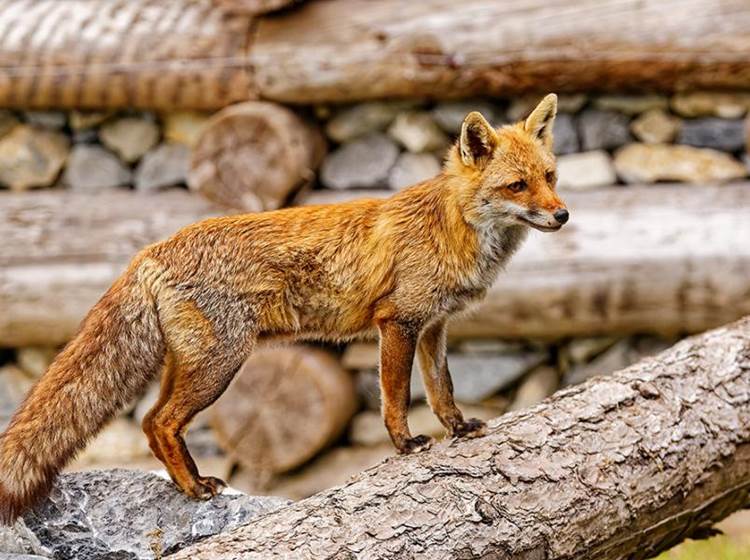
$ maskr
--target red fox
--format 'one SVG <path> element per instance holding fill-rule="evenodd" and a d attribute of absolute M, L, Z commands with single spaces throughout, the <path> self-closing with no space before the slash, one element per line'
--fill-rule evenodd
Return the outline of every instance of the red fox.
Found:
<path fill-rule="evenodd" d="M 264 213 L 214 218 L 186 227 L 172 237 L 143 249 L 85 318 L 78 334 L 61 352 L 15 414 L 0 442 L 0 521 L 11 522 L 47 493 L 57 474 L 101 427 L 163 370 L 160 397 L 142 422 L 153 454 L 164 463 L 174 483 L 189 496 L 205 500 L 224 489 L 222 480 L 200 475 L 182 437 L 191 419 L 223 393 L 241 364 L 260 341 L 309 340 L 347 340 L 377 329 L 380 335 L 382 414 L 392 441 L 400 454 L 428 449 L 433 440 L 423 435 L 411 436 L 407 422 L 411 365 L 417 355 L 430 405 L 450 436 L 480 436 L 486 428 L 481 420 L 465 419 L 455 404 L 446 355 L 446 324 L 449 317 L 482 297 L 500 269 L 524 240 L 529 227 L 544 231 L 558 231 L 570 215 L 555 191 L 556 175 L 551 136 L 558 99 L 553 93 L 544 98 L 525 121 L 495 129 L 477 112 L 469 113 L 440 175 L 382 200 L 360 200 L 344 204 L 293 208 Z"/>

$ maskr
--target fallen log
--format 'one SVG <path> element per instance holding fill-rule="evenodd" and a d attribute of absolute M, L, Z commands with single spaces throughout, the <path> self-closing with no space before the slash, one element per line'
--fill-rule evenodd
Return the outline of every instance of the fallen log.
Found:
<path fill-rule="evenodd" d="M 555 234 L 533 233 L 474 312 L 451 325 L 453 337 L 532 337 L 553 338 L 596 333 L 604 334 L 700 332 L 750 313 L 750 222 L 745 218 L 750 210 L 750 183 L 715 186 L 666 185 L 615 187 L 590 192 L 564 194 L 572 215 L 570 224 Z M 47 345 L 65 342 L 74 332 L 80 320 L 140 247 L 169 235 L 180 226 L 217 213 L 217 208 L 182 191 L 138 196 L 128 192 L 103 193 L 95 197 L 68 192 L 48 191 L 19 194 L 0 193 L 0 310 L 0 346 Z"/>
<path fill-rule="evenodd" d="M 394 457 L 365 471 L 343 485 L 288 506 L 178 552 L 171 558 L 196 560 L 212 558 L 430 558 L 435 560 L 461 558 L 497 558 L 563 560 L 647 559 L 686 539 L 711 536 L 713 524 L 737 509 L 750 506 L 750 318 L 737 323 L 682 342 L 654 358 L 650 358 L 617 373 L 559 392 L 536 407 L 491 420 L 487 437 L 449 441 L 416 456 Z"/>
<path fill-rule="evenodd" d="M 750 88 L 750 60 L 746 55 L 746 31 L 750 26 L 750 6 L 743 0 L 586 0 L 498 2 L 491 0 L 401 2 L 397 0 L 344 0 L 307 3 L 296 9 L 255 20 L 245 14 L 218 8 L 209 0 L 5 0 L 0 11 L 0 57 L 0 107 L 138 107 L 154 109 L 218 109 L 232 102 L 262 98 L 279 102 L 310 103 L 407 96 L 452 97 L 475 95 L 511 95 L 543 91 L 677 91 L 700 88 Z M 255 4 L 249 0 L 223 0 L 233 4 Z"/>
<path fill-rule="evenodd" d="M 246 102 L 228 107 L 218 112 L 206 123 L 192 151 L 188 181 L 189 187 L 212 200 L 227 207 L 248 211 L 272 210 L 284 206 L 292 194 L 305 183 L 314 179 L 314 172 L 325 153 L 325 140 L 319 131 L 283 106 L 266 102 Z"/>

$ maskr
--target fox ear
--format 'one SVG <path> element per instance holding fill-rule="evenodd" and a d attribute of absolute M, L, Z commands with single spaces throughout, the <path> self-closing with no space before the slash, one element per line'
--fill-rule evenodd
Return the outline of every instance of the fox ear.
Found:
<path fill-rule="evenodd" d="M 540 140 L 548 148 L 552 148 L 552 129 L 557 109 L 557 96 L 554 94 L 547 94 L 541 101 L 528 117 L 524 124 L 524 128 L 528 134 Z"/>
<path fill-rule="evenodd" d="M 473 111 L 467 115 L 462 125 L 459 143 L 459 153 L 464 164 L 468 166 L 481 167 L 490 157 L 497 143 L 497 134 L 493 128 L 479 112 Z"/>

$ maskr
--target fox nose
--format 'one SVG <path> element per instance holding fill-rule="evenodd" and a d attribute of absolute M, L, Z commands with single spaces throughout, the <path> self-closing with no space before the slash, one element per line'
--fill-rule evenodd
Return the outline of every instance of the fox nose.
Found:
<path fill-rule="evenodd" d="M 557 221 L 561 224 L 565 224 L 569 219 L 569 213 L 567 209 L 561 209 L 556 211 L 553 215 L 556 221 Z"/>

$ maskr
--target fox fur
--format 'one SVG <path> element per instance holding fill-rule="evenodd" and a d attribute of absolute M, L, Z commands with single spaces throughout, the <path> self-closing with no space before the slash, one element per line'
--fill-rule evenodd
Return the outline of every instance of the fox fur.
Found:
<path fill-rule="evenodd" d="M 555 162 L 551 148 L 556 96 L 546 96 L 525 121 L 495 130 L 478 112 L 469 113 L 440 175 L 382 200 L 360 200 L 344 204 L 284 209 L 277 211 L 209 219 L 184 228 L 169 239 L 145 248 L 87 315 L 78 334 L 58 356 L 18 410 L 0 440 L 0 521 L 11 522 L 47 493 L 61 468 L 119 411 L 142 392 L 149 381 L 163 371 L 160 398 L 142 422 L 153 453 L 164 463 L 173 481 L 189 496 L 206 499 L 223 489 L 221 480 L 200 476 L 182 437 L 191 419 L 221 395 L 240 366 L 260 341 L 313 340 L 341 341 L 380 331 L 382 408 L 385 423 L 397 451 L 408 454 L 429 447 L 431 438 L 411 435 L 406 421 L 412 360 L 417 356 L 431 407 L 451 436 L 478 436 L 485 430 L 481 420 L 465 419 L 454 403 L 446 355 L 446 324 L 449 317 L 482 297 L 500 270 L 525 239 L 529 226 L 546 231 L 559 230 L 568 213 L 555 191 Z"/>

